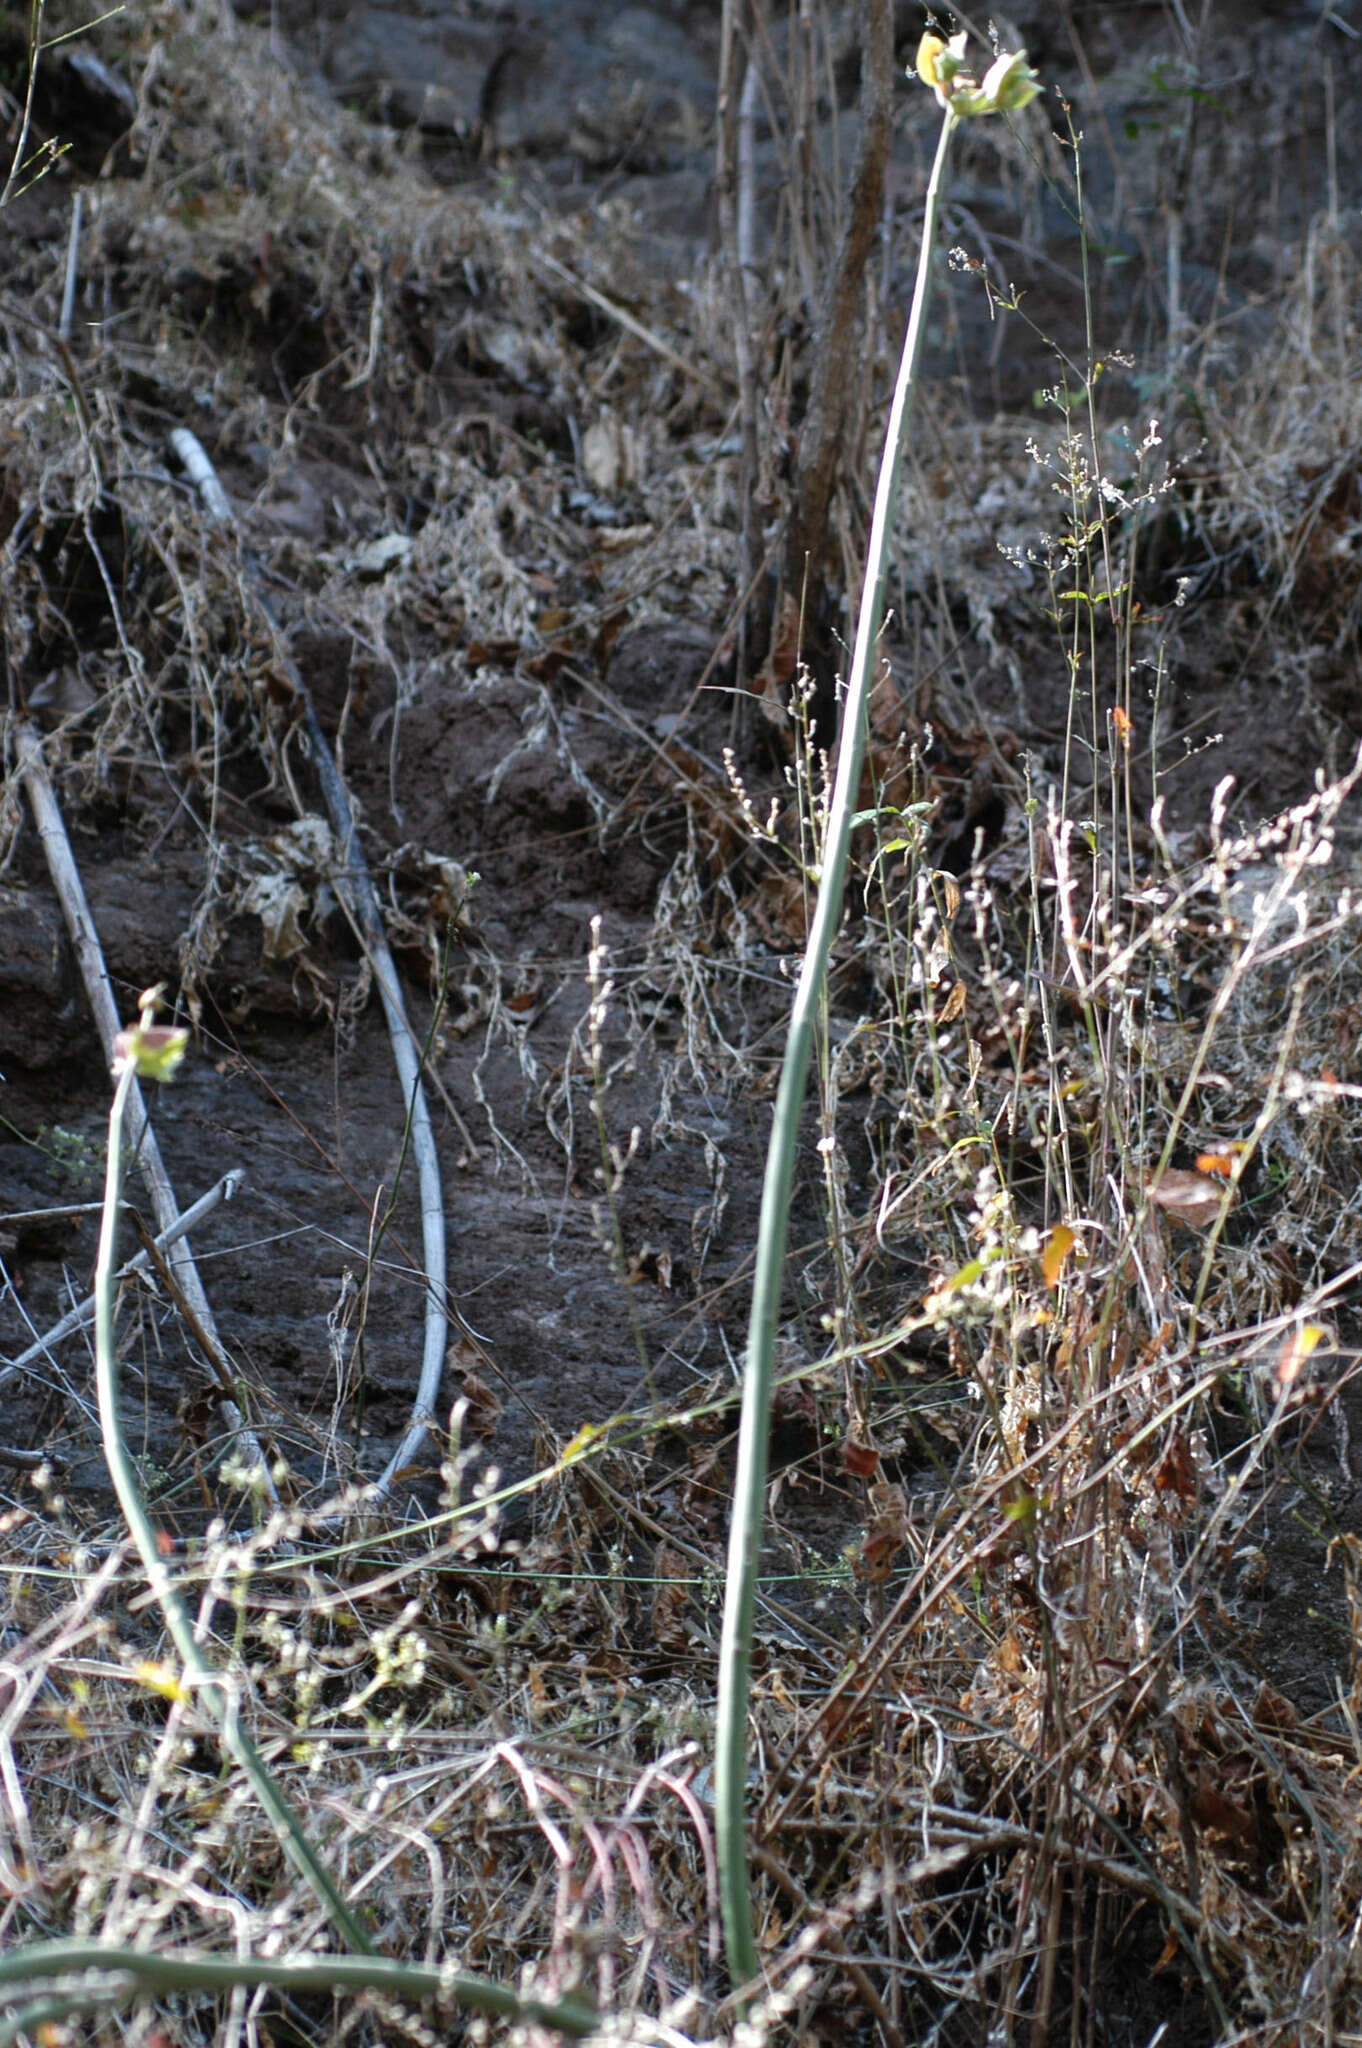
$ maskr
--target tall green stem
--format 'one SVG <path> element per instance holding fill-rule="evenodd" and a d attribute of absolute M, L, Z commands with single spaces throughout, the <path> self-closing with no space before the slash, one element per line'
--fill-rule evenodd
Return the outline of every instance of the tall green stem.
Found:
<path fill-rule="evenodd" d="M 757 1978 L 758 1962 L 752 1924 L 745 1832 L 746 1735 L 755 1598 L 763 1519 L 773 1358 L 782 1287 L 798 1129 L 819 1004 L 841 910 L 862 766 L 876 651 L 884 610 L 883 591 L 900 468 L 922 347 L 940 194 L 955 114 L 946 110 L 926 196 L 922 241 L 914 294 L 881 460 L 855 644 L 842 714 L 838 758 L 816 907 L 794 1000 L 766 1163 L 744 1379 L 720 1660 L 715 1773 L 716 1826 L 721 1904 L 731 1979 L 740 1996 Z"/>

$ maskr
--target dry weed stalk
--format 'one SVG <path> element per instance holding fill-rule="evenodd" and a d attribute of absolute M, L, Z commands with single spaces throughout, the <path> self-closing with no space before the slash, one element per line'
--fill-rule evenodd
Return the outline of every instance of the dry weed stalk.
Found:
<path fill-rule="evenodd" d="M 215 1319 L 180 1221 L 179 1206 L 139 1090 L 134 1081 L 126 1115 L 130 1146 L 148 1190 L 162 1240 L 169 1252 L 169 1269 L 157 1246 L 149 1254 L 158 1260 L 218 1389 L 218 1403 L 231 1445 L 240 1450 L 243 1470 L 263 1498 L 278 1506 L 277 1484 L 256 1431 L 243 1414 L 239 1398 L 241 1392 L 218 1334 Z M 95 923 L 91 916 L 62 817 L 44 762 L 41 741 L 31 725 L 23 720 L 15 734 L 18 761 L 48 865 L 77 958 L 106 1059 L 112 1060 L 121 1027 Z"/>

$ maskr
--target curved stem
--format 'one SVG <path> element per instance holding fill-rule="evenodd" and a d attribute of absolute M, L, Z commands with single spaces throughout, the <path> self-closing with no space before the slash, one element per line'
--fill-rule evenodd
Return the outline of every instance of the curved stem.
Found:
<path fill-rule="evenodd" d="M 118 1407 L 114 1317 L 116 1246 L 122 1175 L 123 1124 L 137 1069 L 134 1058 L 116 1060 L 116 1085 L 110 1113 L 104 1199 L 95 1282 L 95 1380 L 105 1458 L 119 1504 L 186 1674 L 216 1724 L 224 1747 L 247 1775 L 282 1845 L 350 1949 L 368 1957 L 374 1954 L 373 1944 L 326 1871 L 289 1804 L 239 1720 L 236 1694 L 204 1658 L 161 1553 L 142 1498 L 139 1479 L 122 1433 Z"/>
<path fill-rule="evenodd" d="M 382 1990 L 397 1998 L 451 2000 L 482 2013 L 539 2025 L 576 2039 L 597 2033 L 600 2018 L 582 1993 L 567 1993 L 552 2001 L 522 1995 L 494 1982 L 436 1965 L 411 1965 L 383 1956 L 348 1957 L 309 1955 L 280 1958 L 240 1958 L 111 1948 L 90 1940 L 70 1939 L 38 1943 L 0 1958 L 0 1986 L 68 1977 L 79 1971 L 98 1973 L 88 1989 L 61 1993 L 60 2011 L 90 2010 L 122 2000 L 129 1986 L 142 1991 L 197 1990 L 274 1986 L 295 1992 Z M 0 2021 L 0 2046 L 15 2039 L 22 2022 L 33 2023 L 34 2006 Z M 41 2016 L 55 2016 L 58 2004 L 54 1999 Z"/>

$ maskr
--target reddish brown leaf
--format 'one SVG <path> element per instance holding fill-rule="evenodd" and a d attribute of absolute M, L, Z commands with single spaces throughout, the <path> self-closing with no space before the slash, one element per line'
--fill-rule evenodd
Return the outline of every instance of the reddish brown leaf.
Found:
<path fill-rule="evenodd" d="M 1177 1958 L 1180 1952 L 1179 1938 L 1177 1931 L 1170 1931 L 1166 1937 L 1163 1949 L 1157 1961 L 1153 1966 L 1152 1975 L 1157 1976 Z"/>
<path fill-rule="evenodd" d="M 851 1476 L 862 1479 L 872 1479 L 879 1468 L 880 1459 L 878 1450 L 871 1445 L 848 1436 L 842 1447 L 842 1462 L 845 1469 Z"/>
<path fill-rule="evenodd" d="M 488 1438 L 494 1434 L 502 1412 L 502 1404 L 494 1389 L 475 1371 L 465 1369 L 461 1375 L 459 1396 L 466 1405 L 466 1422 L 473 1435 L 479 1438 Z"/>
<path fill-rule="evenodd" d="M 1215 1786 L 1203 1780 L 1196 1787 L 1190 1802 L 1190 1812 L 1197 1825 L 1207 1836 L 1248 1847 L 1256 1837 L 1256 1821 L 1252 1812 Z"/>
<path fill-rule="evenodd" d="M 466 661 L 470 668 L 489 666 L 513 666 L 520 652 L 520 643 L 515 637 L 508 635 L 500 635 L 481 641 L 470 642 L 466 651 Z"/>
<path fill-rule="evenodd" d="M 1154 1470 L 1154 1483 L 1157 1490 L 1174 1493 L 1186 1504 L 1193 1505 L 1197 1497 L 1196 1468 L 1190 1445 L 1182 1433 L 1175 1433 L 1160 1458 Z"/>
<path fill-rule="evenodd" d="M 653 1559 L 655 1579 L 651 1616 L 655 1640 L 664 1648 L 674 1652 L 684 1651 L 689 1645 L 691 1633 L 687 1614 L 690 1598 L 690 1582 L 694 1575 L 690 1562 L 664 1541 L 658 1545 Z"/>
<path fill-rule="evenodd" d="M 673 1260 L 670 1251 L 644 1243 L 632 1257 L 626 1279 L 626 1284 L 637 1285 L 645 1281 L 652 1281 L 665 1291 L 670 1291 L 673 1283 Z"/>

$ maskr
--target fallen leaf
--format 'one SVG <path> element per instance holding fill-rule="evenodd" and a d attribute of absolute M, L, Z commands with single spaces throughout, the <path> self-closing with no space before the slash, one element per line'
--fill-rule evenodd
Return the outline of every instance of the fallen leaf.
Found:
<path fill-rule="evenodd" d="M 1190 1444 L 1180 1432 L 1174 1432 L 1154 1470 L 1153 1479 L 1157 1491 L 1175 1493 L 1185 1504 L 1194 1505 L 1197 1495 L 1196 1468 Z"/>
<path fill-rule="evenodd" d="M 502 1412 L 502 1404 L 495 1390 L 475 1371 L 463 1369 L 457 1400 L 464 1405 L 464 1417 L 472 1434 L 481 1438 L 491 1437 L 495 1432 Z M 454 1354 L 456 1348 L 451 1346 L 446 1361 Z"/>
<path fill-rule="evenodd" d="M 961 981 L 955 981 L 936 1019 L 937 1028 L 942 1028 L 954 1021 L 964 1011 L 966 1003 L 966 993 L 965 984 Z"/>
<path fill-rule="evenodd" d="M 845 1470 L 853 1477 L 864 1479 L 873 1478 L 879 1467 L 879 1452 L 871 1445 L 850 1437 L 845 1440 L 842 1449 L 842 1462 Z"/>
<path fill-rule="evenodd" d="M 1169 1169 L 1146 1189 L 1148 1200 L 1168 1213 L 1173 1221 L 1191 1229 L 1209 1228 L 1220 1215 L 1223 1207 L 1232 1207 L 1237 1197 L 1232 1187 L 1201 1174 L 1181 1169 Z"/>
<path fill-rule="evenodd" d="M 906 1497 L 901 1487 L 880 1483 L 869 1488 L 869 1501 L 873 1515 L 860 1545 L 860 1560 L 866 1576 L 874 1580 L 886 1577 L 892 1561 L 907 1540 L 908 1528 Z"/>
<path fill-rule="evenodd" d="M 653 1562 L 655 1575 L 651 1617 L 654 1640 L 666 1650 L 680 1653 L 689 1647 L 691 1638 L 687 1614 L 694 1571 L 688 1559 L 664 1541 L 658 1545 Z"/>
<path fill-rule="evenodd" d="M 669 1250 L 657 1248 L 645 1242 L 631 1258 L 625 1284 L 637 1285 L 645 1281 L 651 1281 L 664 1291 L 670 1291 L 673 1284 L 673 1259 Z"/>
<path fill-rule="evenodd" d="M 1060 1224 L 1053 1227 L 1047 1237 L 1042 1255 L 1042 1272 L 1045 1285 L 1052 1290 L 1056 1287 L 1065 1262 L 1076 1241 L 1075 1233 L 1068 1225 Z"/>
<path fill-rule="evenodd" d="M 1201 1831 L 1210 1839 L 1247 1849 L 1254 1844 L 1257 1834 L 1257 1823 L 1252 1810 L 1243 1802 L 1227 1795 L 1225 1790 L 1204 1778 L 1196 1784 L 1189 1806 L 1192 1817 Z"/>

